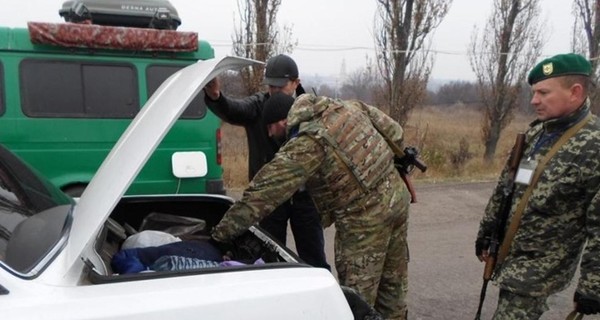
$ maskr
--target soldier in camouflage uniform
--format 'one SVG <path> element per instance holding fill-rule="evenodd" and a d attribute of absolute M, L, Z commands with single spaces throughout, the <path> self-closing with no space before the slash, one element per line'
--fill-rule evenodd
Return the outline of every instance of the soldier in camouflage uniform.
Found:
<path fill-rule="evenodd" d="M 227 242 L 266 216 L 275 208 L 303 186 L 309 191 L 322 218 L 323 227 L 336 223 L 335 260 L 340 283 L 359 291 L 371 305 L 387 319 L 406 319 L 407 265 L 408 254 L 407 243 L 407 228 L 409 193 L 393 163 L 394 154 L 373 123 L 398 145 L 402 143 L 403 131 L 399 124 L 377 109 L 358 101 L 343 101 L 305 94 L 296 99 L 288 115 L 270 121 L 269 133 L 274 136 L 287 135 L 289 139 L 270 162 L 258 172 L 240 201 L 233 205 L 213 231 L 212 236 L 216 241 Z"/>
<path fill-rule="evenodd" d="M 581 256 L 581 274 L 574 299 L 577 311 L 586 314 L 599 313 L 600 306 L 600 120 L 591 114 L 587 97 L 590 81 L 591 65 L 584 57 L 574 54 L 563 54 L 546 59 L 533 68 L 527 78 L 533 92 L 531 103 L 538 116 L 526 133 L 526 143 L 518 174 L 536 167 L 557 141 L 568 129 L 581 124 L 581 128 L 563 144 L 545 166 L 525 206 L 521 220 L 507 255 L 503 262 L 496 265 L 493 281 L 500 287 L 498 306 L 493 319 L 538 319 L 547 308 L 546 301 L 548 296 L 566 288 L 573 277 Z M 487 238 L 492 233 L 499 218 L 497 215 L 509 169 L 505 168 L 487 207 L 478 232 L 476 244 L 476 253 L 481 261 L 487 258 Z M 510 222 L 523 195 L 528 186 L 528 179 L 517 179 L 507 226 Z"/>
<path fill-rule="evenodd" d="M 261 167 L 273 158 L 282 142 L 277 139 L 271 139 L 268 135 L 266 126 L 262 117 L 264 106 L 270 99 L 271 95 L 275 93 L 284 93 L 290 96 L 303 94 L 304 90 L 300 82 L 298 68 L 294 60 L 287 55 L 281 54 L 269 59 L 265 68 L 264 84 L 268 85 L 268 93 L 260 92 L 244 98 L 236 99 L 224 96 L 220 90 L 221 86 L 218 77 L 213 80 L 204 88 L 206 105 L 216 115 L 224 121 L 237 126 L 243 126 L 246 132 L 248 149 L 248 175 L 250 181 Z M 287 201 L 283 203 L 267 218 L 262 220 L 260 226 L 285 245 L 287 238 L 288 220 L 293 235 L 299 257 L 312 266 L 325 268 L 331 270 L 325 256 L 323 229 L 320 224 L 318 213 L 313 202 L 307 192 L 300 190 Z"/>

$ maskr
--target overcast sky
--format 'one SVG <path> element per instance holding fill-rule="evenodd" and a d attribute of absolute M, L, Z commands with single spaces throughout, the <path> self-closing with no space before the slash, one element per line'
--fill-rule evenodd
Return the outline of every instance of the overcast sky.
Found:
<path fill-rule="evenodd" d="M 350 73 L 365 66 L 366 56 L 374 57 L 373 23 L 376 9 L 375 1 L 363 0 L 304 0 L 296 1 L 288 0 L 282 2 L 279 12 L 278 24 L 292 26 L 293 38 L 298 39 L 298 45 L 291 55 L 298 63 L 301 75 L 338 75 L 345 63 L 346 72 Z M 433 37 L 432 47 L 436 52 L 432 77 L 436 79 L 455 79 L 472 80 L 474 76 L 466 55 L 473 28 L 476 24 L 482 28 L 491 10 L 492 0 L 454 0 L 452 7 Z M 215 49 L 215 54 L 219 56 L 231 54 L 231 38 L 234 28 L 234 20 L 239 21 L 237 13 L 237 0 L 169 0 L 177 9 L 183 23 L 178 30 L 198 32 L 200 38 L 209 41 Z M 570 31 L 572 27 L 571 0 L 540 0 L 542 7 L 542 17 L 548 21 L 548 27 L 545 31 L 547 39 L 543 55 L 551 55 L 568 51 L 570 47 Z M 38 21 L 61 22 L 58 11 L 64 1 L 60 0 L 14 0 L 0 12 L 0 26 L 25 27 L 27 21 Z"/>

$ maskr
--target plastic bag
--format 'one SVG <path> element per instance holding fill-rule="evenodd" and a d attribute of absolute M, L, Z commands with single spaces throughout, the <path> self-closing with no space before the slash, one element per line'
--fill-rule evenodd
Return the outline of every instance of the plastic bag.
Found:
<path fill-rule="evenodd" d="M 190 217 L 167 214 L 164 213 L 152 212 L 145 217 L 141 223 L 140 230 L 156 230 L 163 231 L 177 237 L 181 237 L 182 239 L 201 238 L 208 236 L 208 234 L 205 229 L 206 227 L 206 222 L 201 219 Z"/>
<path fill-rule="evenodd" d="M 175 242 L 181 241 L 181 239 L 166 232 L 154 230 L 145 230 L 138 233 L 132 235 L 127 238 L 123 243 L 121 247 L 123 249 L 137 248 L 154 247 L 163 245 Z"/>

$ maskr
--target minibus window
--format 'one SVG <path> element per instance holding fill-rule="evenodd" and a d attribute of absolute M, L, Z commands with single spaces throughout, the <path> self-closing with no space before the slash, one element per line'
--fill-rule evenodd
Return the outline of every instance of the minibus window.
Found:
<path fill-rule="evenodd" d="M 133 65 L 123 64 L 107 64 L 72 61 L 56 61 L 25 59 L 20 66 L 21 98 L 23 113 L 30 117 L 71 118 L 134 118 L 140 107 L 136 73 Z"/>

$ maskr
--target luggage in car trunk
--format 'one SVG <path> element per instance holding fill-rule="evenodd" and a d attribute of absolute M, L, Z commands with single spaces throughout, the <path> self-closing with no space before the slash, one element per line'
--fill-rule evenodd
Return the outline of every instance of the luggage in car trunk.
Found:
<path fill-rule="evenodd" d="M 161 196 L 140 196 L 124 197 L 114 209 L 103 230 L 96 240 L 95 248 L 98 255 L 103 261 L 89 276 L 90 283 L 105 283 L 119 281 L 125 276 L 128 280 L 132 277 L 141 279 L 168 276 L 169 272 L 164 272 L 116 274 L 111 267 L 111 262 L 119 250 L 125 248 L 125 242 L 130 240 L 132 235 L 140 235 L 146 231 L 164 231 L 185 241 L 204 241 L 210 239 L 210 231 L 221 219 L 229 207 L 233 204 L 233 200 L 224 196 L 206 195 L 192 195 L 183 197 Z M 189 268 L 170 272 L 173 273 L 186 274 L 224 272 L 243 269 L 251 270 L 302 267 L 306 267 L 293 252 L 273 239 L 259 227 L 251 227 L 248 231 L 236 238 L 230 243 L 227 254 L 235 261 L 244 262 L 246 266 L 235 268 Z M 260 259 L 263 264 L 252 264 Z"/>
<path fill-rule="evenodd" d="M 116 26 L 144 28 L 165 29 L 176 30 L 181 23 L 181 21 L 176 10 L 168 0 L 70 0 L 64 2 L 61 9 L 59 11 L 59 15 L 64 18 L 66 22 L 83 22 L 90 21 L 94 24 Z"/>

